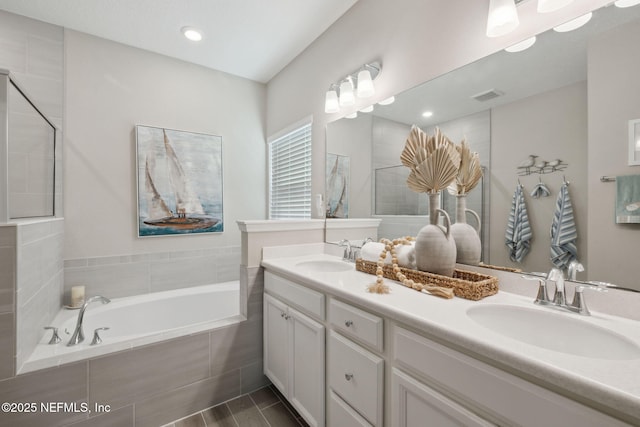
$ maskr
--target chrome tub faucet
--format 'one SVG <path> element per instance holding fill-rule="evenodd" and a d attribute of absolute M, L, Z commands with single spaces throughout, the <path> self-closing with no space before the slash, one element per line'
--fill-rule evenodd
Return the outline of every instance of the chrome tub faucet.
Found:
<path fill-rule="evenodd" d="M 75 329 L 71 338 L 67 344 L 67 346 L 73 346 L 78 344 L 84 341 L 83 322 L 84 314 L 89 305 L 93 302 L 99 301 L 103 304 L 107 304 L 111 301 L 107 298 L 102 296 L 95 296 L 88 299 L 83 305 L 79 312 Z"/>

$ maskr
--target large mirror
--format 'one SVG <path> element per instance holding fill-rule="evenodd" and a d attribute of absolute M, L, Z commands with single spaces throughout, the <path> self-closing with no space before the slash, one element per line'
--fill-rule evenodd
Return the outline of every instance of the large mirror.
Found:
<path fill-rule="evenodd" d="M 549 31 L 539 35 L 533 47 L 519 52 L 499 52 L 397 95 L 393 104 L 384 106 L 378 105 L 369 113 L 358 112 L 358 118 L 338 120 L 327 125 L 327 192 L 331 191 L 330 182 L 339 160 L 346 165 L 349 191 L 344 200 L 349 218 L 377 217 L 382 220 L 379 234 L 382 238 L 414 235 L 427 222 L 426 195 L 410 192 L 404 182 L 408 173 L 401 165 L 399 157 L 412 124 L 430 133 L 437 126 L 455 143 L 465 138 L 473 150 L 479 152 L 485 174 L 482 186 L 476 189 L 470 207 L 482 217 L 483 262 L 533 272 L 547 272 L 552 266 L 550 259 L 550 229 L 560 188 L 567 180 L 578 233 L 577 245 L 578 257 L 586 269 L 576 277 L 582 280 L 615 281 L 599 272 L 594 276 L 586 262 L 587 244 L 591 228 L 588 219 L 588 183 L 593 181 L 588 162 L 589 142 L 595 125 L 591 122 L 594 98 L 588 92 L 602 91 L 607 82 L 600 71 L 607 58 L 600 52 L 623 49 L 617 40 L 634 37 L 634 51 L 618 52 L 618 57 L 638 57 L 640 6 L 622 9 L 608 6 L 594 12 L 592 19 L 585 26 L 570 32 Z M 520 262 L 511 261 L 505 241 L 505 233 L 514 192 L 519 182 L 523 186 L 529 219 L 534 236 L 529 254 Z M 626 128 L 628 119 L 640 118 L 640 93 L 629 94 L 638 117 L 619 117 L 619 125 Z M 621 286 L 640 287 L 631 274 L 625 274 L 629 281 L 614 280 Z M 530 195 L 541 182 L 551 195 L 536 197 Z M 525 167 L 528 159 L 534 159 L 534 167 Z M 610 251 L 623 250 L 611 242 Z M 640 170 L 629 169 L 626 174 L 639 174 Z M 453 209 L 444 196 L 444 208 Z M 429 118 L 422 115 L 427 111 L 433 112 Z M 637 73 L 629 73 L 637 81 Z"/>

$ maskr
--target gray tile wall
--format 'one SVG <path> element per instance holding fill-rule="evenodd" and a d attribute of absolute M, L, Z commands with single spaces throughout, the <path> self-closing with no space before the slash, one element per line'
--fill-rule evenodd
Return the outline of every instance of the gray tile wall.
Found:
<path fill-rule="evenodd" d="M 16 307 L 16 366 L 20 367 L 32 352 L 43 334 L 43 327 L 49 325 L 53 319 L 62 307 L 63 277 L 63 260 L 64 219 L 52 219 L 39 221 L 34 223 L 22 223 L 17 226 L 17 244 Z"/>
<path fill-rule="evenodd" d="M 65 304 L 69 301 L 71 287 L 84 284 L 87 296 L 100 295 L 110 298 L 114 298 L 216 283 L 239 280 L 240 246 L 231 246 L 200 250 L 153 253 L 124 256 L 98 257 L 68 260 L 64 262 L 64 272 Z"/>

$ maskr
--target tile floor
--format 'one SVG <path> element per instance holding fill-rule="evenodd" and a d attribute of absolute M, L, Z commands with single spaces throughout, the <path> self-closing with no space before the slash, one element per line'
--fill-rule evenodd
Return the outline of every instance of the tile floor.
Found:
<path fill-rule="evenodd" d="M 216 406 L 166 425 L 163 427 L 309 427 L 308 425 L 278 391 L 274 386 L 270 385 Z"/>

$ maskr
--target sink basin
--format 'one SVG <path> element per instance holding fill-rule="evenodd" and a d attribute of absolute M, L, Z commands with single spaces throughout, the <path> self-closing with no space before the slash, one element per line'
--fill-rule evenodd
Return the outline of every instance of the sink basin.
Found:
<path fill-rule="evenodd" d="M 346 262 L 341 261 L 323 260 L 315 260 L 311 261 L 306 261 L 295 264 L 297 268 L 305 269 L 310 272 L 341 272 L 350 270 L 355 269 L 353 265 Z"/>
<path fill-rule="evenodd" d="M 569 314 L 559 313 L 514 306 L 493 304 L 472 307 L 467 310 L 467 316 L 482 326 L 490 329 L 494 332 L 528 344 L 563 353 L 590 358 L 616 360 L 626 360 L 640 358 L 640 347 L 632 341 L 621 335 L 608 329 L 594 325 L 582 319 L 573 317 Z"/>

